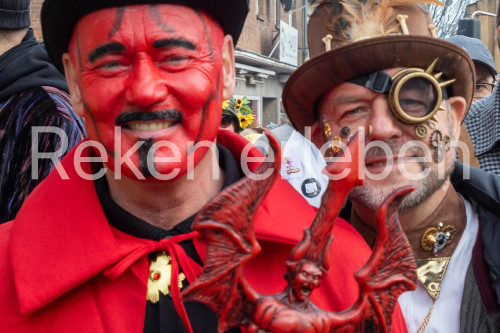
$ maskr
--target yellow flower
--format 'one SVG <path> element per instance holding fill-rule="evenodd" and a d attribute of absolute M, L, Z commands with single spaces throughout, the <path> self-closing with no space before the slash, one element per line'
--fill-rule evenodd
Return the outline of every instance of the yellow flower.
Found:
<path fill-rule="evenodd" d="M 246 115 L 241 115 L 243 114 L 238 113 L 238 117 L 240 122 L 240 126 L 243 128 L 245 128 L 252 123 L 255 118 L 255 116 L 254 115 L 250 113 Z"/>
<path fill-rule="evenodd" d="M 236 100 L 236 105 L 239 107 L 237 108 L 241 107 L 241 106 L 243 102 L 243 100 L 239 98 L 237 99 Z"/>
<path fill-rule="evenodd" d="M 243 105 L 239 104 L 236 104 L 235 106 L 235 110 L 238 111 L 241 107 Z"/>
<path fill-rule="evenodd" d="M 229 100 L 226 100 L 222 102 L 222 109 L 228 109 L 229 107 Z"/>

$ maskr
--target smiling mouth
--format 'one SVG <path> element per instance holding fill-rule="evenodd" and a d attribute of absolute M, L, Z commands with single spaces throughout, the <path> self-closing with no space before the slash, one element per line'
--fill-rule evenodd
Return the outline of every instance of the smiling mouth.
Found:
<path fill-rule="evenodd" d="M 176 110 L 157 110 L 159 111 L 147 112 L 128 112 L 120 114 L 115 120 L 115 124 L 124 128 L 124 129 L 147 132 L 162 130 L 167 129 L 176 125 L 182 121 L 182 114 Z"/>
<path fill-rule="evenodd" d="M 122 125 L 123 128 L 126 129 L 138 131 L 154 131 L 166 129 L 176 125 L 179 122 L 175 121 L 154 121 L 152 122 L 132 122 Z"/>

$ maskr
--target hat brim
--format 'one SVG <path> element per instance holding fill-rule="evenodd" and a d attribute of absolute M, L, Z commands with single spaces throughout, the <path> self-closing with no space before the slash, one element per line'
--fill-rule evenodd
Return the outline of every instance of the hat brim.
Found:
<path fill-rule="evenodd" d="M 284 88 L 282 98 L 285 110 L 291 122 L 299 132 L 304 133 L 304 127 L 313 125 L 316 121 L 314 110 L 316 101 L 328 90 L 357 76 L 371 73 L 375 71 L 398 67 L 415 67 L 426 68 L 438 57 L 438 61 L 434 71 L 443 73 L 446 79 L 457 79 L 451 86 L 451 96 L 463 96 L 466 101 L 466 110 L 468 110 L 472 101 L 475 75 L 473 62 L 465 50 L 452 43 L 436 38 L 421 36 L 391 35 L 382 37 L 373 38 L 353 43 L 324 53 L 308 60 L 291 75 Z"/>
<path fill-rule="evenodd" d="M 204 0 L 45 0 L 41 13 L 41 19 L 43 35 L 45 46 L 50 57 L 53 62 L 58 69 L 63 73 L 62 55 L 67 51 L 73 29 L 80 18 L 90 13 L 104 8 L 117 7 L 140 4 L 177 4 L 199 9 L 204 10 L 210 13 L 220 22 L 224 32 L 232 36 L 235 46 L 242 30 L 248 11 L 248 0 L 220 0 L 216 1 Z"/>

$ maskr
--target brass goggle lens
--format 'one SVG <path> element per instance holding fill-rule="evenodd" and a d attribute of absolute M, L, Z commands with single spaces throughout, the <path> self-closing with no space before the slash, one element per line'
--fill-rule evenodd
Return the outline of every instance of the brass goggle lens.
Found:
<path fill-rule="evenodd" d="M 389 99 L 393 113 L 403 122 L 410 124 L 416 124 L 424 122 L 433 117 L 438 110 L 442 100 L 442 90 L 437 80 L 432 76 L 426 73 L 422 70 L 414 69 L 405 70 L 403 74 L 398 73 L 392 78 L 393 83 L 389 92 Z"/>
<path fill-rule="evenodd" d="M 432 118 L 440 108 L 443 97 L 443 88 L 453 83 L 455 79 L 443 82 L 439 82 L 442 73 L 432 74 L 438 59 L 435 59 L 431 65 L 426 69 L 418 68 L 407 68 L 397 73 L 392 77 L 383 71 L 379 71 L 366 75 L 360 76 L 350 80 L 349 82 L 360 85 L 377 93 L 388 94 L 389 103 L 391 110 L 398 119 L 407 124 L 417 124 L 422 123 Z"/>

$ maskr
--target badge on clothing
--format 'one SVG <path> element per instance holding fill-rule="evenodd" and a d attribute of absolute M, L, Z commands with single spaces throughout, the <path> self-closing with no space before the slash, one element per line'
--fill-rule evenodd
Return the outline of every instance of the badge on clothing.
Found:
<path fill-rule="evenodd" d="M 313 198 L 317 196 L 321 193 L 321 186 L 319 182 L 319 181 L 314 178 L 308 178 L 302 183 L 301 188 L 303 195 L 309 198 Z"/>

